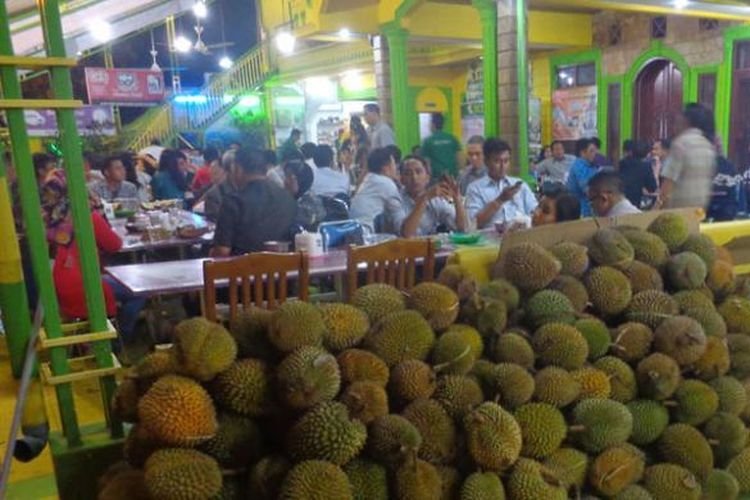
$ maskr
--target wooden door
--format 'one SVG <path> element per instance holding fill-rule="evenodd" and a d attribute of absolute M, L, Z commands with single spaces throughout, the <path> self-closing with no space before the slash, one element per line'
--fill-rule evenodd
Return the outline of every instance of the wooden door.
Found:
<path fill-rule="evenodd" d="M 649 143 L 661 138 L 673 137 L 677 132 L 676 128 L 677 120 L 683 108 L 683 78 L 681 72 L 671 60 L 660 59 L 650 62 L 636 78 L 634 120 L 635 127 L 634 138 L 645 141 Z"/>
<path fill-rule="evenodd" d="M 731 107 L 731 120 L 729 152 L 730 158 L 737 167 L 743 169 L 750 165 L 750 48 L 750 42 L 739 42 L 735 48 L 735 56 L 733 75 L 733 83 Z"/>

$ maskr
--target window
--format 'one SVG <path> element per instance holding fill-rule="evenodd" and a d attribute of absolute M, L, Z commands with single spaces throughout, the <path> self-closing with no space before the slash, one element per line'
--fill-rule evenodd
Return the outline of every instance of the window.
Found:
<path fill-rule="evenodd" d="M 716 86 L 716 74 L 712 73 L 708 73 L 699 75 L 698 82 L 698 101 L 700 104 L 713 111 L 715 106 Z"/>
<path fill-rule="evenodd" d="M 699 21 L 699 31 L 710 31 L 718 29 L 719 25 L 719 21 L 717 19 L 701 18 Z"/>
<path fill-rule="evenodd" d="M 560 89 L 584 86 L 596 85 L 596 67 L 594 63 L 585 63 L 585 64 L 557 67 L 557 88 Z"/>
<path fill-rule="evenodd" d="M 667 35 L 667 16 L 659 16 L 652 19 L 651 24 L 651 39 L 664 39 Z"/>
<path fill-rule="evenodd" d="M 735 47 L 735 69 L 741 70 L 744 69 L 750 69 L 750 41 L 745 41 L 741 42 L 738 42 Z"/>

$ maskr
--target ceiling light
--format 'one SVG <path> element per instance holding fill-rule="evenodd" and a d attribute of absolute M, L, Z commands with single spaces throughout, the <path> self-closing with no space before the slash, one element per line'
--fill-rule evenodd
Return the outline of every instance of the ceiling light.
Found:
<path fill-rule="evenodd" d="M 689 0 L 674 0 L 674 7 L 679 10 L 683 9 L 687 7 L 689 3 Z"/>
<path fill-rule="evenodd" d="M 112 26 L 108 22 L 101 20 L 94 20 L 91 24 L 89 30 L 92 36 L 98 41 L 102 42 L 106 42 L 112 39 Z"/>
<path fill-rule="evenodd" d="M 350 40 L 352 35 L 350 30 L 347 28 L 343 28 L 339 30 L 338 35 L 340 39 L 346 41 Z"/>
<path fill-rule="evenodd" d="M 173 47 L 176 52 L 186 53 L 190 51 L 192 47 L 192 43 L 184 36 L 180 35 L 175 38 L 173 43 Z"/>
<path fill-rule="evenodd" d="M 281 32 L 276 35 L 276 44 L 277 48 L 282 54 L 287 55 L 293 53 L 296 42 L 295 36 L 288 32 Z"/>
<path fill-rule="evenodd" d="M 192 9 L 194 14 L 197 18 L 202 18 L 200 19 L 207 17 L 208 12 L 206 4 L 202 1 L 199 1 L 193 5 Z"/>
<path fill-rule="evenodd" d="M 219 61 L 218 63 L 220 67 L 224 69 L 228 69 L 232 67 L 233 63 L 233 62 L 229 57 L 225 56 L 223 56 Z"/>

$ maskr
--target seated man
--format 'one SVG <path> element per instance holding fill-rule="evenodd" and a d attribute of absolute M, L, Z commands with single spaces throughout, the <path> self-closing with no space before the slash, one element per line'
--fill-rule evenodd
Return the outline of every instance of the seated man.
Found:
<path fill-rule="evenodd" d="M 403 162 L 401 179 L 404 186 L 402 193 L 402 202 L 406 216 L 401 225 L 401 234 L 405 237 L 423 236 L 437 233 L 439 227 L 453 231 L 467 231 L 468 221 L 459 187 L 455 180 L 448 178 L 428 188 L 431 176 L 430 169 L 423 158 L 416 156 L 407 156 Z"/>
<path fill-rule="evenodd" d="M 223 201 L 228 196 L 236 192 L 234 181 L 234 171 L 233 169 L 236 151 L 230 149 L 222 155 L 220 167 L 212 166 L 212 185 L 202 198 L 204 205 L 204 214 L 208 220 L 215 222 L 218 218 Z"/>
<path fill-rule="evenodd" d="M 314 180 L 311 189 L 311 193 L 320 196 L 333 197 L 341 194 L 349 196 L 350 187 L 348 174 L 337 170 L 333 170 L 334 159 L 335 155 L 333 149 L 327 145 L 317 145 L 313 155 L 314 164 L 318 167 L 314 171 Z"/>
<path fill-rule="evenodd" d="M 118 156 L 110 156 L 102 163 L 102 172 L 104 176 L 104 180 L 97 181 L 92 184 L 90 188 L 91 192 L 98 196 L 103 201 L 111 202 L 119 198 L 138 198 L 137 187 L 132 183 L 125 180 L 126 176 L 126 170 L 121 158 Z"/>
<path fill-rule="evenodd" d="M 374 232 L 376 217 L 383 213 L 386 223 L 386 232 L 398 233 L 398 227 L 394 227 L 403 219 L 403 209 L 402 202 L 396 182 L 398 175 L 395 161 L 390 151 L 384 148 L 372 150 L 367 160 L 368 172 L 358 190 L 351 200 L 350 213 L 351 218 L 357 220 L 370 232 Z"/>
<path fill-rule="evenodd" d="M 471 137 L 467 143 L 467 149 L 468 165 L 464 167 L 459 178 L 459 183 L 462 195 L 465 195 L 469 185 L 487 174 L 487 170 L 484 164 L 483 145 L 485 139 L 481 136 L 476 135 Z"/>
<path fill-rule="evenodd" d="M 466 197 L 466 206 L 468 217 L 475 220 L 477 229 L 490 228 L 494 223 L 503 222 L 510 222 L 520 216 L 531 216 L 538 204 L 537 200 L 528 185 L 518 178 L 507 176 L 511 166 L 511 148 L 504 140 L 492 138 L 485 141 L 483 151 L 488 172 L 486 176 L 475 181 L 468 186 Z"/>
<path fill-rule="evenodd" d="M 632 204 L 625 195 L 623 189 L 623 183 L 621 178 L 616 172 L 606 171 L 601 171 L 592 177 L 588 183 L 588 199 L 595 215 L 599 217 L 612 217 L 640 213 L 641 211 Z"/>
<path fill-rule="evenodd" d="M 236 152 L 234 163 L 236 171 L 235 180 L 237 191 L 227 196 L 222 202 L 215 232 L 214 243 L 211 255 L 215 257 L 244 254 L 263 250 L 265 241 L 289 241 L 290 229 L 295 219 L 297 204 L 288 192 L 266 178 L 266 165 L 263 151 L 247 148 L 243 148 Z"/>

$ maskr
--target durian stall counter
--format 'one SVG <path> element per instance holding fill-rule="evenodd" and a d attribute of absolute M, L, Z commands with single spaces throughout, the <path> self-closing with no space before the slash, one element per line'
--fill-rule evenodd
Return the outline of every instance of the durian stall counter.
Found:
<path fill-rule="evenodd" d="M 115 413 L 132 425 L 123 449 L 123 460 L 100 479 L 99 499 L 389 499 L 585 499 L 730 500 L 750 492 L 750 450 L 747 445 L 750 412 L 750 282 L 736 277 L 727 253 L 698 231 L 698 221 L 677 211 L 620 220 L 620 225 L 591 225 L 563 233 L 567 240 L 544 243 L 532 233 L 507 238 L 489 283 L 481 284 L 459 263 L 446 266 L 435 283 L 420 283 L 407 293 L 377 283 L 357 289 L 350 304 L 289 302 L 272 312 L 256 309 L 245 312 L 226 328 L 197 317 L 177 325 L 173 347 L 149 354 L 121 383 L 113 403 Z"/>

